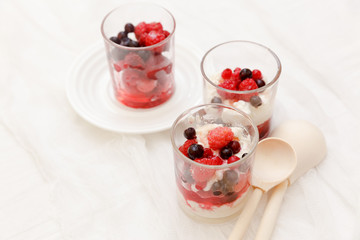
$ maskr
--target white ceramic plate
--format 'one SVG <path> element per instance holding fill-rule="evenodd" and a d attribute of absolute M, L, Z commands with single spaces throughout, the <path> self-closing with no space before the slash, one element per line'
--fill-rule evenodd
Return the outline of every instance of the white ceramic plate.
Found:
<path fill-rule="evenodd" d="M 177 116 L 187 109 L 202 102 L 202 83 L 200 71 L 200 55 L 198 50 L 188 45 L 176 44 L 175 73 L 175 79 L 176 89 L 174 95 L 166 102 L 156 107 L 148 109 L 135 109 L 124 106 L 115 99 L 111 83 L 108 65 L 103 44 L 99 43 L 82 54 L 79 57 L 75 62 L 69 73 L 66 89 L 68 98 L 70 103 L 74 109 L 82 118 L 96 126 L 107 130 L 124 133 L 152 133 L 170 128 Z"/>

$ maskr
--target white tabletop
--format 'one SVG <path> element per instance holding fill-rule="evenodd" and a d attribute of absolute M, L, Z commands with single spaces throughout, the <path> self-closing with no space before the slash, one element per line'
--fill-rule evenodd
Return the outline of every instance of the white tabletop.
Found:
<path fill-rule="evenodd" d="M 29 1 L 23 0 L 1 0 L 0 5 L 0 232 L 0 240 L 117 239 L 154 239 L 158 240 L 227 239 L 235 221 L 217 225 L 200 224 L 188 218 L 179 208 L 176 201 L 172 151 L 168 130 L 153 134 L 133 135 L 115 133 L 95 127 L 78 116 L 67 100 L 65 89 L 67 73 L 74 59 L 90 46 L 101 40 L 100 25 L 103 16 L 123 1 L 78 0 Z M 359 239 L 360 207 L 360 163 L 359 159 L 360 113 L 360 4 L 359 0 L 333 1 L 284 1 L 233 1 L 156 0 L 175 15 L 177 23 L 176 37 L 178 41 L 186 40 L 203 52 L 216 44 L 230 40 L 243 39 L 262 43 L 278 54 L 283 66 L 274 114 L 274 126 L 288 119 L 305 119 L 318 126 L 325 135 L 328 151 L 326 159 L 291 186 L 286 193 L 272 239 L 280 240 Z M 266 201 L 264 197 L 246 235 L 247 240 L 253 239 Z"/>

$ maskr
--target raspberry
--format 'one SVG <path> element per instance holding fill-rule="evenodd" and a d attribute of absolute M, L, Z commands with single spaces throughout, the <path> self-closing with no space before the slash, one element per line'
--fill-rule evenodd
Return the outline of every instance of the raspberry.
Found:
<path fill-rule="evenodd" d="M 242 91 L 246 91 L 251 90 L 259 88 L 258 87 L 255 81 L 251 78 L 248 78 L 244 80 L 239 84 L 239 90 Z M 249 102 L 252 96 L 256 96 L 259 94 L 255 93 L 251 93 L 253 94 L 239 94 L 239 99 Z"/>
<path fill-rule="evenodd" d="M 165 35 L 161 32 L 152 30 L 153 31 L 150 31 L 147 35 L 145 39 L 145 46 L 149 46 L 154 45 L 164 40 L 165 39 Z"/>
<path fill-rule="evenodd" d="M 229 158 L 228 157 L 227 164 L 230 164 L 239 160 L 240 160 L 240 158 L 234 155 L 232 156 Z"/>
<path fill-rule="evenodd" d="M 254 69 L 252 72 L 252 77 L 254 80 L 261 79 L 262 79 L 262 74 L 260 70 Z"/>
<path fill-rule="evenodd" d="M 159 22 L 153 22 L 146 25 L 146 30 L 149 34 L 150 31 L 154 31 L 163 32 L 163 27 L 161 23 Z"/>
<path fill-rule="evenodd" d="M 215 173 L 215 169 L 208 169 L 204 167 L 200 167 L 198 166 L 192 165 L 190 170 L 192 174 L 193 179 L 198 183 L 205 182 L 211 178 L 214 174 Z M 205 158 L 197 159 L 193 160 L 195 161 L 202 164 L 209 165 L 222 165 L 223 161 L 217 156 L 210 158 Z"/>
<path fill-rule="evenodd" d="M 168 37 L 170 34 L 168 31 L 164 30 L 163 33 L 165 36 L 166 37 Z"/>
<path fill-rule="evenodd" d="M 230 128 L 226 127 L 217 127 L 216 129 L 210 130 L 207 136 L 208 142 L 211 149 L 216 150 L 220 149 L 225 146 L 231 141 L 233 140 L 234 136 L 234 134 Z"/>
<path fill-rule="evenodd" d="M 228 68 L 224 70 L 223 71 L 221 75 L 223 79 L 230 79 L 232 75 L 232 70 Z"/>
<path fill-rule="evenodd" d="M 259 88 L 258 87 L 255 81 L 251 78 L 248 78 L 244 80 L 239 84 L 239 90 L 242 91 L 246 91 L 251 90 Z"/>
<path fill-rule="evenodd" d="M 181 147 L 180 145 L 179 149 L 184 155 L 188 157 L 188 152 L 187 152 L 189 147 L 193 144 L 196 144 L 197 142 L 197 140 L 196 139 L 193 139 L 189 140 L 185 141 L 185 142 Z"/>
<path fill-rule="evenodd" d="M 134 68 L 142 70 L 145 68 L 145 63 L 141 57 L 137 54 L 135 52 L 131 52 L 125 56 L 124 60 L 124 64 L 126 67 L 126 65 L 131 68 Z"/>
<path fill-rule="evenodd" d="M 218 85 L 218 86 L 226 89 L 233 90 L 237 90 L 237 83 L 234 81 L 230 79 L 227 79 Z M 217 91 L 219 95 L 225 99 L 234 99 L 236 98 L 236 94 L 234 93 L 229 93 L 219 89 Z"/>
<path fill-rule="evenodd" d="M 140 22 L 135 28 L 135 30 L 134 30 L 136 38 L 139 40 L 141 35 L 144 35 L 142 34 L 147 33 L 147 24 L 144 22 Z"/>

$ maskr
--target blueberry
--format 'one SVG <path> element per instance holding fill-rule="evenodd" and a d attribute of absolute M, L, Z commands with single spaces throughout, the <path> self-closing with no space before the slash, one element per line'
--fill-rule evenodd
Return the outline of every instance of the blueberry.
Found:
<path fill-rule="evenodd" d="M 129 47 L 130 45 L 131 39 L 130 39 L 126 37 L 121 40 L 121 45 Z"/>
<path fill-rule="evenodd" d="M 130 33 L 130 32 L 134 32 L 135 28 L 133 24 L 129 23 L 125 24 L 125 28 L 124 26 L 125 32 Z"/>
<path fill-rule="evenodd" d="M 233 153 L 232 149 L 228 147 L 225 147 L 221 149 L 220 153 L 220 157 L 224 159 L 227 159 L 233 155 Z"/>
<path fill-rule="evenodd" d="M 262 101 L 260 97 L 256 95 L 252 96 L 251 95 L 250 101 L 251 105 L 255 107 L 256 108 L 262 105 Z"/>
<path fill-rule="evenodd" d="M 228 147 L 230 147 L 233 153 L 234 154 L 238 154 L 236 153 L 240 152 L 241 148 L 241 146 L 239 142 L 237 141 L 231 141 L 228 145 Z"/>
<path fill-rule="evenodd" d="M 245 80 L 245 79 L 253 77 L 252 76 L 252 72 L 251 70 L 247 68 L 243 68 L 240 72 L 240 76 L 241 80 Z"/>
<path fill-rule="evenodd" d="M 219 182 L 214 182 L 212 186 L 211 185 L 211 190 L 213 193 L 213 195 L 218 196 L 222 194 L 221 188 L 222 190 L 222 184 Z"/>
<path fill-rule="evenodd" d="M 129 46 L 130 47 L 140 47 L 139 43 L 137 41 L 131 40 Z"/>
<path fill-rule="evenodd" d="M 189 183 L 191 184 L 195 182 L 193 178 L 192 179 L 192 175 L 189 168 L 187 168 L 184 172 L 182 176 L 181 177 L 182 181 L 185 183 Z"/>
<path fill-rule="evenodd" d="M 242 156 L 243 159 L 247 154 L 248 153 L 244 153 Z"/>
<path fill-rule="evenodd" d="M 258 87 L 259 88 L 265 86 L 265 81 L 264 81 L 261 79 L 256 79 L 255 81 Z"/>
<path fill-rule="evenodd" d="M 216 96 L 212 98 L 211 103 L 222 103 L 222 99 L 219 97 Z"/>
<path fill-rule="evenodd" d="M 185 138 L 189 140 L 192 139 L 196 138 L 196 130 L 194 128 L 190 127 L 188 128 L 184 131 L 184 134 Z"/>
<path fill-rule="evenodd" d="M 193 160 L 197 158 L 201 158 L 202 157 L 204 153 L 204 149 L 202 145 L 197 144 L 193 144 L 188 148 L 188 152 L 189 158 Z"/>
<path fill-rule="evenodd" d="M 224 195 L 229 196 L 233 194 L 234 194 L 234 190 L 232 185 L 227 183 L 223 182 L 222 187 L 222 191 Z"/>
<path fill-rule="evenodd" d="M 120 41 L 121 40 L 125 38 L 127 38 L 127 33 L 123 31 L 121 31 L 122 32 L 119 32 L 117 37 Z"/>
<path fill-rule="evenodd" d="M 118 44 L 120 44 L 120 41 L 117 37 L 113 36 L 109 38 L 111 39 L 110 40 L 115 43 Z"/>
<path fill-rule="evenodd" d="M 238 181 L 238 175 L 236 171 L 232 170 L 228 170 L 224 172 L 223 176 L 223 180 L 225 184 L 233 185 L 237 183 Z"/>

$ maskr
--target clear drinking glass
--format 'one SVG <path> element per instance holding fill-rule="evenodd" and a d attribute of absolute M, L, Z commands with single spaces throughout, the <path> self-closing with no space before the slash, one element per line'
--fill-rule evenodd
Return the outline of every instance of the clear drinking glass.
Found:
<path fill-rule="evenodd" d="M 175 175 L 177 187 L 177 193 L 180 206 L 186 214 L 195 219 L 208 222 L 222 222 L 230 219 L 238 214 L 242 209 L 250 189 L 251 173 L 255 151 L 259 138 L 256 126 L 248 116 L 241 111 L 232 107 L 221 104 L 205 104 L 191 108 L 180 115 L 175 121 L 171 130 L 171 139 L 173 148 L 175 164 Z M 231 159 L 220 154 L 230 143 L 223 142 L 226 146 L 216 150 L 213 149 L 216 141 L 211 143 L 208 140 L 214 132 L 214 129 L 230 129 L 233 134 L 232 140 L 240 142 L 240 148 L 239 152 L 233 154 Z M 194 143 L 204 146 L 204 154 L 193 160 L 186 149 L 189 144 Z M 194 128 L 196 133 L 196 138 L 188 140 L 185 136 L 185 129 Z M 220 161 L 215 165 L 209 165 L 205 161 Z M 211 148 L 211 154 L 208 152 Z"/>
<path fill-rule="evenodd" d="M 273 51 L 262 45 L 254 42 L 237 40 L 226 42 L 218 45 L 209 50 L 204 56 L 201 63 L 201 70 L 204 82 L 204 103 L 216 102 L 232 106 L 245 112 L 254 121 L 258 128 L 260 139 L 267 137 L 270 130 L 270 125 L 278 83 L 281 71 L 281 64 L 279 59 Z M 238 90 L 240 82 L 231 82 L 231 80 L 225 80 L 222 76 L 223 70 L 228 68 L 233 71 L 237 68 L 243 69 L 246 68 L 252 71 L 255 69 L 261 71 L 262 75 L 262 79 L 266 84 L 256 89 L 243 91 Z M 229 81 L 228 88 L 237 90 L 230 90 L 223 87 L 225 81 Z M 239 78 L 239 74 L 232 73 Z"/>
<path fill-rule="evenodd" d="M 105 44 L 105 48 L 109 65 L 109 68 L 116 99 L 123 104 L 129 107 L 136 108 L 149 108 L 157 106 L 165 102 L 171 97 L 175 90 L 174 73 L 174 45 L 175 19 L 169 11 L 157 5 L 148 3 L 127 3 L 113 10 L 105 16 L 101 26 L 101 31 Z M 135 26 L 142 22 L 148 23 L 161 23 L 166 33 L 167 37 L 155 45 L 138 47 L 136 43 L 129 46 L 124 46 L 111 41 L 110 38 L 118 36 L 119 32 L 124 31 L 125 24 L 131 23 Z M 132 32 L 128 34 L 129 38 L 136 40 L 135 33 Z M 141 40 L 137 38 L 138 42 L 144 41 L 145 38 Z"/>

